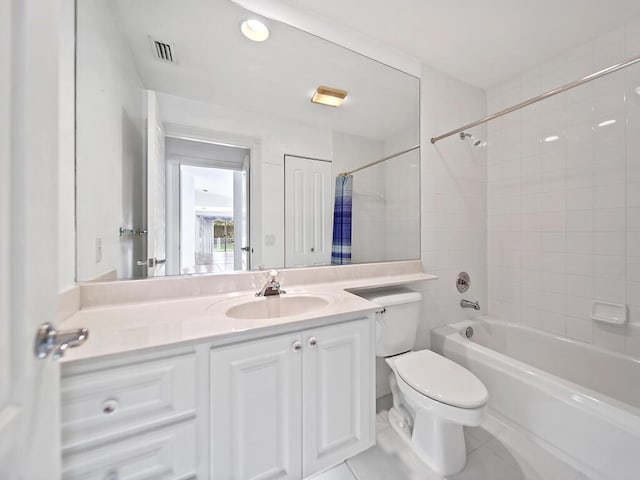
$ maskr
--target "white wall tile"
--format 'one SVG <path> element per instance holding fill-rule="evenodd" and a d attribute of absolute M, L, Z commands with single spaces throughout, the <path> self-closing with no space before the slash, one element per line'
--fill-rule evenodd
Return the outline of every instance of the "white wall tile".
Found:
<path fill-rule="evenodd" d="M 631 318 L 640 324 L 640 97 L 634 90 L 640 83 L 640 65 L 603 78 L 542 102 L 507 118 L 499 125 L 489 127 L 489 142 L 496 150 L 489 173 L 490 181 L 487 208 L 491 262 L 500 264 L 488 278 L 494 312 L 504 320 L 518 322 L 640 357 L 640 327 L 636 330 L 597 324 L 590 318 L 594 300 L 628 304 Z M 491 103 L 505 107 L 515 104 L 515 100 L 562 84 L 616 63 L 630 54 L 636 54 L 640 40 L 640 18 L 630 20 L 626 27 L 617 28 L 540 65 L 490 92 Z M 558 134 L 560 140 L 545 143 L 545 137 Z M 616 122 L 602 125 L 608 119 Z"/>
<path fill-rule="evenodd" d="M 594 279 L 592 276 L 574 275 L 566 275 L 566 294 L 574 296 L 592 298 L 594 295 Z"/>
<path fill-rule="evenodd" d="M 566 316 L 565 320 L 566 330 L 566 335 L 571 338 L 585 342 L 590 343 L 593 341 L 593 323 L 590 319 L 578 318 L 579 317 Z"/>

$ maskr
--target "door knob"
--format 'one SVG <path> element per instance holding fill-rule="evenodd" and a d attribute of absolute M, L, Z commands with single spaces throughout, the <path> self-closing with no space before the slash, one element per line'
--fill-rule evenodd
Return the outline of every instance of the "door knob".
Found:
<path fill-rule="evenodd" d="M 65 351 L 69 348 L 74 348 L 83 344 L 87 339 L 89 335 L 89 330 L 85 328 L 81 328 L 76 330 L 59 331 L 50 323 L 44 323 L 39 328 L 36 335 L 34 348 L 34 352 L 37 358 L 44 359 L 50 355 L 54 359 L 59 359 L 64 356 Z"/>
<path fill-rule="evenodd" d="M 148 260 L 140 260 L 135 263 L 139 266 L 148 266 L 149 268 L 153 268 L 157 266 L 158 265 L 165 264 L 167 260 L 165 259 L 167 258 L 159 259 L 158 259 L 154 257 L 153 258 L 149 258 Z"/>

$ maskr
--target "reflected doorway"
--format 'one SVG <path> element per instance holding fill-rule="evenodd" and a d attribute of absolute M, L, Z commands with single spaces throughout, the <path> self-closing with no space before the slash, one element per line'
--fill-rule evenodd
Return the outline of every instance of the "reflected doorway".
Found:
<path fill-rule="evenodd" d="M 177 177 L 178 182 L 168 196 L 171 201 L 173 240 L 173 249 L 178 251 L 178 265 L 169 265 L 170 269 L 182 274 L 205 273 L 223 273 L 250 269 L 249 220 L 249 149 L 186 139 L 167 138 L 168 160 L 168 176 Z"/>

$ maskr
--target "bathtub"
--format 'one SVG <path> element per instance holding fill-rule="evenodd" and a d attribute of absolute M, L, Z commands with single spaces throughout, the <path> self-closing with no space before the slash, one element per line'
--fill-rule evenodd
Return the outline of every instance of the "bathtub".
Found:
<path fill-rule="evenodd" d="M 489 392 L 489 410 L 526 430 L 539 443 L 554 451 L 567 461 L 593 478 L 611 480 L 640 480 L 640 360 L 529 328 L 481 317 L 477 320 L 461 322 L 431 330 L 432 349 L 466 367 L 482 380 Z M 474 330 L 469 339 L 465 334 L 468 326 Z"/>

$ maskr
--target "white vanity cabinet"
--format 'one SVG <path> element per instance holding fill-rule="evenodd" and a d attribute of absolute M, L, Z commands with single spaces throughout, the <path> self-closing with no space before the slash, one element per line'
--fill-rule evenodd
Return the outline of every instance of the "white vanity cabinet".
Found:
<path fill-rule="evenodd" d="M 61 416 L 62 430 L 63 480 L 184 480 L 196 478 L 198 470 L 197 453 L 197 363 L 195 351 L 182 354 L 168 353 L 163 357 L 141 360 L 135 357 L 129 362 L 99 362 L 91 366 L 63 367 L 61 383 Z"/>
<path fill-rule="evenodd" d="M 368 448 L 375 442 L 374 345 L 372 321 L 360 319 L 213 349 L 211 353 L 211 478 L 240 480 L 251 479 L 300 479 L 333 465 Z"/>
<path fill-rule="evenodd" d="M 147 352 L 130 352 L 104 357 L 63 363 L 61 385 L 62 459 L 63 480 L 188 480 L 301 479 L 363 451 L 375 442 L 374 328 L 372 318 L 361 318 L 294 331 L 294 324 L 288 326 L 290 332 L 231 343 L 217 346 L 215 340 L 202 339 L 189 346 L 171 346 Z"/>

